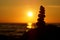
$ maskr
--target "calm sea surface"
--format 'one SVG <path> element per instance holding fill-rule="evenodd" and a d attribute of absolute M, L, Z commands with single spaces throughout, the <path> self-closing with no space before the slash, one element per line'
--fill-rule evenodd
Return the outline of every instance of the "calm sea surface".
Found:
<path fill-rule="evenodd" d="M 19 23 L 21 24 L 17 23 L 0 23 L 0 35 L 4 35 L 11 36 L 22 36 L 26 30 L 28 25 L 29 28 L 31 28 L 31 24 L 27 25 L 28 24 L 23 24 Z M 60 27 L 60 24 L 54 24 L 52 25 L 57 25 L 57 27 Z M 34 24 L 32 25 L 33 29 L 36 25 Z"/>

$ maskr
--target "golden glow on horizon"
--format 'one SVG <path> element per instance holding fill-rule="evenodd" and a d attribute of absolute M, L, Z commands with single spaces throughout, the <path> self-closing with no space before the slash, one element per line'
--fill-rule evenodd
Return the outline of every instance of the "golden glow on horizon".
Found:
<path fill-rule="evenodd" d="M 45 0 L 47 1 L 43 0 L 44 1 L 38 0 L 11 0 L 5 1 L 6 0 L 2 1 L 1 1 L 0 5 L 1 3 L 0 8 L 0 23 L 5 23 L 3 22 L 8 23 L 6 22 L 11 23 L 36 23 L 38 18 L 39 10 L 39 9 L 42 4 L 45 8 L 45 12 L 46 14 L 45 21 L 47 23 L 60 23 L 60 0 L 59 1 L 55 0 L 56 1 L 52 0 Z"/>

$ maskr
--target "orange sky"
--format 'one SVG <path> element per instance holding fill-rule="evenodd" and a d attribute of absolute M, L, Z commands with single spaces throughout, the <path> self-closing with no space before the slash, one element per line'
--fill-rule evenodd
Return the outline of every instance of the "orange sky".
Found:
<path fill-rule="evenodd" d="M 44 6 L 46 11 L 45 10 L 46 15 L 45 20 L 46 23 L 60 23 L 60 0 L 42 0 L 44 1 L 38 0 L 3 0 L 5 1 L 0 0 L 0 22 L 10 22 L 8 23 L 13 22 L 18 23 L 22 23 L 35 22 L 37 21 L 37 17 L 39 16 L 37 16 L 39 12 L 39 8 L 41 4 L 42 5 Z M 28 11 L 32 11 L 33 15 L 32 17 L 28 17 L 27 14 Z"/>

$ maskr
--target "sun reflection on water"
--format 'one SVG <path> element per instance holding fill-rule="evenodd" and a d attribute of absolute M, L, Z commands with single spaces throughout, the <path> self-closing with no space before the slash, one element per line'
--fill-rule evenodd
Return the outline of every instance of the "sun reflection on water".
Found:
<path fill-rule="evenodd" d="M 33 23 L 27 23 L 27 27 L 26 32 L 27 32 L 31 29 L 35 29 L 36 27 L 37 26 Z"/>
<path fill-rule="evenodd" d="M 27 26 L 27 28 L 31 29 L 32 27 L 32 23 L 28 23 Z"/>
<path fill-rule="evenodd" d="M 28 29 L 34 29 L 36 27 L 32 24 L 34 23 L 28 23 L 27 26 Z"/>

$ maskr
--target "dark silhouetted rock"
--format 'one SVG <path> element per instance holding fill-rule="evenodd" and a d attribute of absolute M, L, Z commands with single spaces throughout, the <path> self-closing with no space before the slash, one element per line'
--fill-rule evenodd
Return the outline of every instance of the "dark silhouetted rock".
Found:
<path fill-rule="evenodd" d="M 44 23 L 45 13 L 45 8 L 42 6 L 40 6 L 40 9 L 38 17 L 38 22 L 36 24 L 38 29 L 39 28 L 45 27 L 45 21 Z"/>

